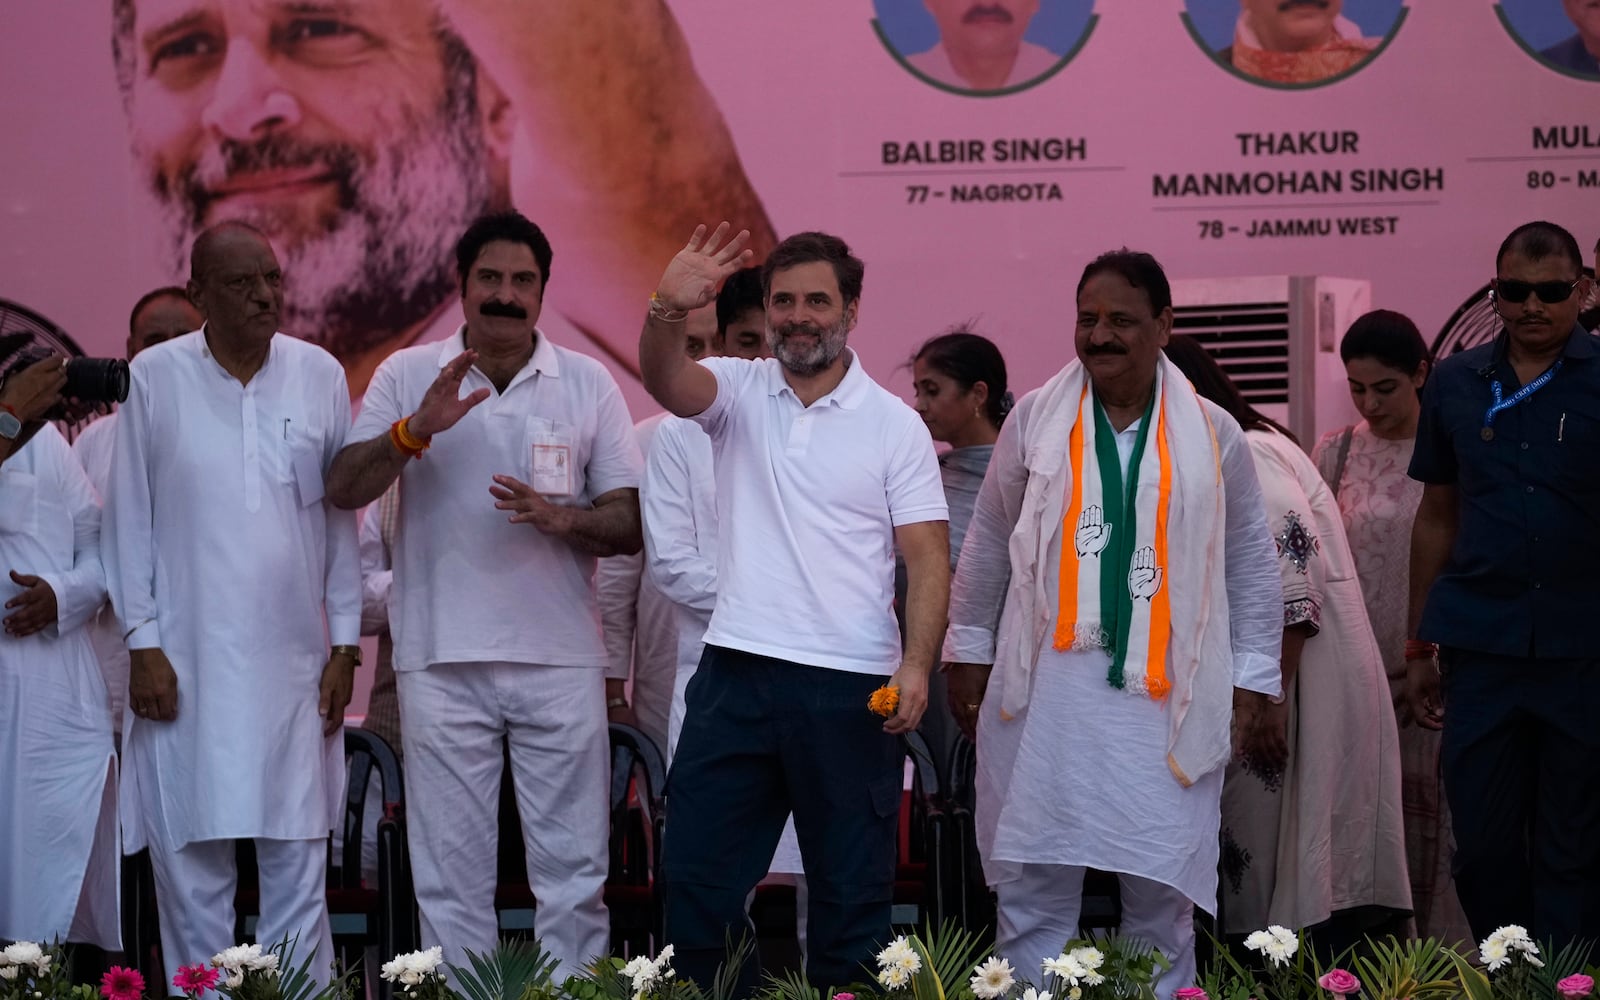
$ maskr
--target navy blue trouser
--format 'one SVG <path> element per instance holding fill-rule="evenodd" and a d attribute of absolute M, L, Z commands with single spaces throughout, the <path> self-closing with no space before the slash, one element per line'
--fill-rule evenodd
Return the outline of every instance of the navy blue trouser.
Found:
<path fill-rule="evenodd" d="M 882 732 L 883 720 L 867 711 L 869 694 L 885 681 L 882 677 L 803 665 L 708 645 L 686 692 L 686 717 L 669 779 L 664 854 L 666 939 L 675 946 L 675 969 L 707 988 L 729 943 L 755 937 L 745 910 L 747 895 L 766 873 L 787 817 L 792 811 L 808 885 L 807 976 L 814 984 L 839 986 L 868 978 L 862 967 L 889 936 L 904 753 L 899 739 Z M 753 955 L 742 970 L 738 997 L 754 993 L 760 960 Z"/>
<path fill-rule="evenodd" d="M 1509 657 L 1449 648 L 1442 652 L 1445 719 L 1440 753 L 1457 848 L 1453 867 L 1458 894 L 1475 936 L 1480 940 L 1504 924 L 1523 924 L 1541 944 L 1552 940 L 1559 949 L 1574 940 L 1600 941 L 1600 661 Z"/>

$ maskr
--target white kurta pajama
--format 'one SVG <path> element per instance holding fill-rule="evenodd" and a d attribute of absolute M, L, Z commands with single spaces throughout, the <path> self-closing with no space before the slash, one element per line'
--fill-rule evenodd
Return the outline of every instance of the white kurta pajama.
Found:
<path fill-rule="evenodd" d="M 1192 906 L 1215 911 L 1220 797 L 1229 737 L 1228 701 L 1233 686 L 1278 695 L 1282 590 L 1249 447 L 1237 424 L 1213 404 L 1196 399 L 1206 415 L 1168 421 L 1175 459 L 1171 555 L 1176 560 L 1195 550 L 1195 540 L 1220 529 L 1224 599 L 1210 602 L 1198 647 L 1193 612 L 1213 589 L 1196 568 L 1168 567 L 1165 584 L 1172 587 L 1172 640 L 1167 663 L 1174 690 L 1163 700 L 1109 686 L 1107 650 L 1054 649 L 1051 638 L 1057 618 L 1064 507 L 1070 483 L 1066 445 L 1079 401 L 1078 363 L 1023 399 L 1002 429 L 959 561 L 944 660 L 995 664 L 978 722 L 977 833 L 987 879 L 1001 897 L 998 951 L 1020 969 L 1035 969 L 1077 933 L 1083 868 L 1097 868 L 1124 876 L 1124 932 L 1136 932 L 1173 959 L 1174 967 L 1158 984 L 1161 996 L 1194 982 Z M 1180 506 L 1185 474 L 1202 476 L 1221 523 L 1200 523 Z M 1136 421 L 1116 436 L 1117 451 L 1126 471 L 1141 422 Z M 1164 362 L 1166 384 L 1188 385 Z M 1185 465 L 1185 443 L 1206 453 Z M 1186 678 L 1178 661 L 1189 656 L 1194 673 Z M 1193 573 L 1187 594 L 1178 574 Z"/>
<path fill-rule="evenodd" d="M 257 936 L 265 945 L 298 934 L 297 961 L 318 949 L 312 974 L 325 981 L 332 955 L 322 883 L 326 845 L 344 780 L 342 733 L 324 737 L 318 690 L 331 645 L 358 642 L 361 595 L 355 513 L 336 510 L 323 499 L 324 476 L 344 441 L 351 414 L 343 369 L 326 350 L 281 334 L 273 336 L 266 362 L 246 386 L 227 373 L 209 352 L 203 329 L 145 350 L 132 362 L 130 395 L 118 419 L 104 554 L 112 598 L 132 650 L 163 649 L 177 677 L 177 716 L 172 722 L 129 717 L 124 740 L 122 812 L 128 851 L 151 847 L 168 976 L 233 944 L 233 839 L 256 838 L 262 869 L 262 910 Z"/>
<path fill-rule="evenodd" d="M 489 387 L 491 396 L 434 439 L 426 455 L 403 469 L 390 605 L 404 750 L 411 854 L 424 946 L 440 945 L 448 962 L 464 965 L 466 950 L 486 954 L 498 940 L 494 898 L 502 736 L 507 738 L 525 844 L 529 884 L 538 902 L 534 932 L 567 973 L 609 949 L 609 923 L 602 892 L 608 864 L 608 746 L 603 673 L 608 664 L 594 588 L 595 557 L 494 507 L 493 475 L 510 475 L 536 488 L 552 503 L 587 506 L 604 493 L 638 486 L 641 462 L 620 391 L 599 362 L 556 345 L 539 330 L 532 357 L 500 393 L 477 367 L 465 374 L 462 393 Z M 412 414 L 441 369 L 464 350 L 464 328 L 445 341 L 396 351 L 377 369 L 351 437 L 360 442 L 388 433 L 391 422 Z"/>
<path fill-rule="evenodd" d="M 112 730 L 104 683 L 85 626 L 103 601 L 105 592 L 99 554 L 100 513 L 92 488 L 63 438 L 49 423 L 0 467 L 0 605 L 22 592 L 6 572 L 37 575 L 51 586 L 57 603 L 57 622 L 24 638 L 0 634 L 0 940 L 73 941 L 119 950 L 119 890 Z"/>

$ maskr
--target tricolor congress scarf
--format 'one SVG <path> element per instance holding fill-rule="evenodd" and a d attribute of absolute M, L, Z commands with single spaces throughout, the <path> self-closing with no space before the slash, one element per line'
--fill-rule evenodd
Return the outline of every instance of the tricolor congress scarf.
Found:
<path fill-rule="evenodd" d="M 1168 563 L 1168 531 L 1173 472 L 1168 436 L 1162 378 L 1158 376 L 1155 390 L 1142 418 L 1125 479 L 1112 426 L 1086 381 L 1068 446 L 1073 483 L 1063 519 L 1058 614 L 1053 646 L 1058 650 L 1106 649 L 1112 656 L 1107 680 L 1112 687 L 1160 700 L 1172 689 L 1165 670 L 1171 632 L 1171 612 L 1168 588 L 1164 586 Z"/>

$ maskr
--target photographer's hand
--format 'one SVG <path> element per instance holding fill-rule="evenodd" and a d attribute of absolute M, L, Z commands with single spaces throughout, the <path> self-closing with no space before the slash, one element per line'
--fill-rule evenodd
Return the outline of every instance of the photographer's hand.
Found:
<path fill-rule="evenodd" d="M 0 408 L 8 411 L 23 423 L 20 432 L 13 438 L 0 437 L 0 463 L 10 458 L 42 427 L 47 415 L 62 403 L 61 392 L 66 384 L 67 357 L 52 355 L 29 365 L 6 378 L 0 385 Z"/>
<path fill-rule="evenodd" d="M 44 420 L 46 414 L 62 402 L 61 393 L 66 384 L 66 371 L 68 359 L 59 355 L 54 355 L 31 364 L 7 378 L 0 387 L 0 407 L 9 409 L 24 423 Z"/>

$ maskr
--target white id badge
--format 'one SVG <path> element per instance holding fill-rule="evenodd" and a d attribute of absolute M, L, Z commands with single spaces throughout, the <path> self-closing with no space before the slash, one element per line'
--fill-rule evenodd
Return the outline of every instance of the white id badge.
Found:
<path fill-rule="evenodd" d="M 572 449 L 567 436 L 550 430 L 538 429 L 532 434 L 532 488 L 541 495 L 565 497 L 573 495 Z"/>

